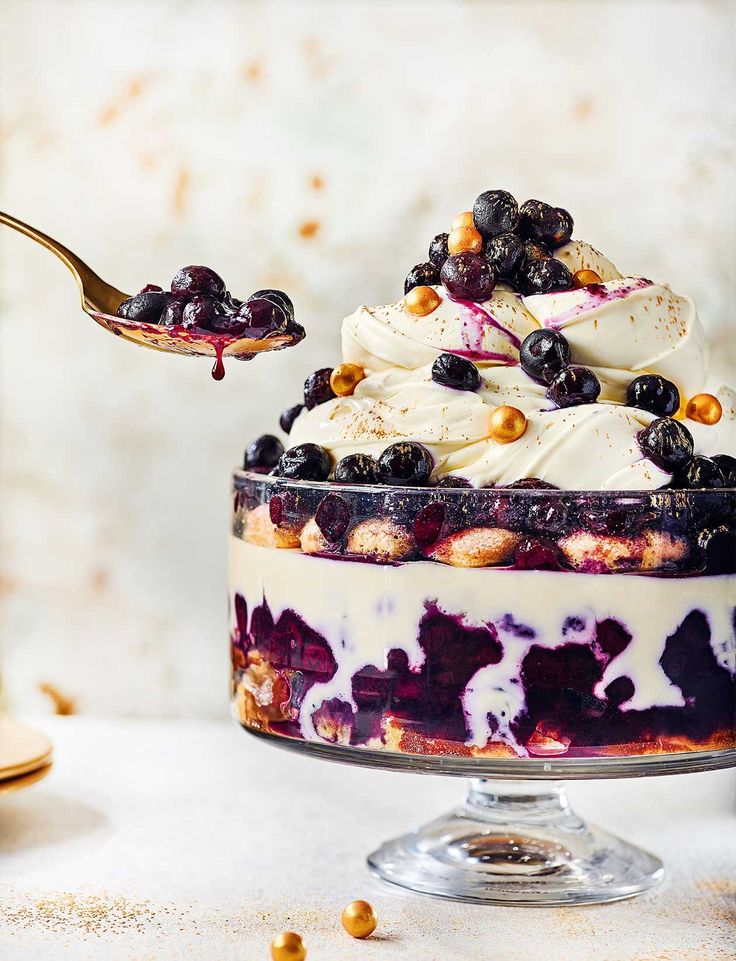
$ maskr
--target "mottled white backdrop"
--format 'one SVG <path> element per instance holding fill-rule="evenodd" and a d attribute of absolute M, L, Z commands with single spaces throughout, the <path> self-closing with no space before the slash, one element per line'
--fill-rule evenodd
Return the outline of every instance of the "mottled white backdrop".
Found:
<path fill-rule="evenodd" d="M 408 267 L 425 258 L 426 244 L 484 188 L 500 186 L 570 208 L 578 235 L 600 247 L 622 268 L 665 280 L 697 298 L 722 370 L 733 369 L 736 242 L 734 2 L 628 2 L 239 2 L 220 0 L 2 0 L 1 207 L 57 236 L 123 290 L 168 280 L 180 264 L 205 262 L 219 270 L 237 295 L 271 284 L 290 291 L 310 338 L 297 350 L 230 367 L 223 384 L 211 381 L 208 362 L 168 357 L 117 342 L 83 317 L 72 279 L 58 262 L 25 239 L 1 227 L 2 391 L 2 667 L 8 700 L 22 711 L 52 706 L 38 684 L 51 683 L 83 713 L 223 715 L 226 696 L 225 544 L 228 524 L 229 474 L 248 438 L 274 427 L 279 410 L 299 400 L 300 383 L 310 370 L 336 361 L 340 319 L 359 303 L 397 299 Z"/>

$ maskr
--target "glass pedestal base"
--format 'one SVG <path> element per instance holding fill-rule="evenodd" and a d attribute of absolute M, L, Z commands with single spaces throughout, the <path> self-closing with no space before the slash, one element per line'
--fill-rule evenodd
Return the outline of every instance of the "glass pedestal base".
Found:
<path fill-rule="evenodd" d="M 583 820 L 570 809 L 562 783 L 516 782 L 474 780 L 465 802 L 453 811 L 408 834 L 388 842 L 367 858 L 371 871 L 380 879 L 420 893 L 456 900 L 513 905 L 544 906 L 604 903 L 634 896 L 654 887 L 664 876 L 660 859 Z"/>

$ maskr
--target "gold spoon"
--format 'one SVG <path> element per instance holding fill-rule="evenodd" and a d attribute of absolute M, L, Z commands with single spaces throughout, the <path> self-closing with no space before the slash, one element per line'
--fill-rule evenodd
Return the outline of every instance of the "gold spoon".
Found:
<path fill-rule="evenodd" d="M 239 337 L 167 327 L 127 320 L 116 315 L 119 305 L 130 296 L 106 283 L 70 250 L 44 233 L 8 214 L 0 211 L 0 222 L 29 237 L 60 258 L 74 276 L 80 289 L 82 309 L 106 330 L 133 343 L 153 349 L 192 356 L 214 356 L 216 360 L 212 376 L 219 380 L 224 376 L 223 356 L 230 356 L 239 359 L 248 359 L 257 353 L 289 347 L 303 339 L 304 333 L 300 327 L 293 333 L 281 333 L 261 339 Z"/>

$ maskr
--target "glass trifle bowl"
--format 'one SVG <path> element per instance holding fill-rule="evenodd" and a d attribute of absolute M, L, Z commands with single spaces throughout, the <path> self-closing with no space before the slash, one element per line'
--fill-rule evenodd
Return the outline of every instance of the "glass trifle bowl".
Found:
<path fill-rule="evenodd" d="M 351 485 L 300 481 L 239 470 L 234 476 L 234 510 L 230 549 L 230 615 L 233 711 L 245 730 L 278 745 L 327 759 L 381 768 L 473 777 L 469 798 L 453 812 L 380 848 L 367 859 L 375 875 L 412 890 L 446 897 L 502 903 L 557 904 L 613 901 L 645 891 L 663 876 L 660 859 L 584 822 L 569 809 L 560 780 L 576 778 L 609 778 L 707 770 L 736 764 L 736 641 L 734 637 L 736 490 L 566 491 L 535 486 L 491 489 Z"/>

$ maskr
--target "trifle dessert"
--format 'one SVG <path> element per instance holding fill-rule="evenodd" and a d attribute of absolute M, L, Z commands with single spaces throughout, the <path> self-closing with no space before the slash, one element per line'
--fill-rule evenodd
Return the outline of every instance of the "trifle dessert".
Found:
<path fill-rule="evenodd" d="M 415 756 L 478 758 L 601 758 L 732 751 L 736 745 L 736 393 L 710 380 L 706 339 L 692 302 L 659 282 L 621 274 L 612 262 L 584 241 L 574 239 L 571 214 L 537 200 L 518 203 L 506 190 L 489 190 L 430 243 L 429 259 L 409 271 L 402 299 L 386 306 L 360 306 L 342 324 L 342 359 L 308 376 L 302 400 L 281 415 L 282 438 L 266 434 L 250 444 L 234 481 L 234 511 L 230 550 L 230 617 L 233 709 L 245 728 L 285 739 Z"/>

